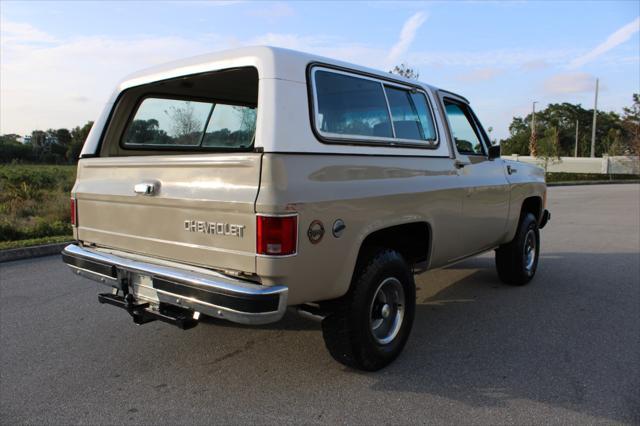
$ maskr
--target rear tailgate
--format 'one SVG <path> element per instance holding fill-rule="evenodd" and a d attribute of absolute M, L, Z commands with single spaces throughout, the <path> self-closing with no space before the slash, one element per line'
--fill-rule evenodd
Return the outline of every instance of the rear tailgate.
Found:
<path fill-rule="evenodd" d="M 77 238 L 81 241 L 99 246 L 211 268 L 236 270 L 251 273 L 255 272 L 255 257 L 256 241 L 254 205 L 259 186 L 261 154 L 253 152 L 231 154 L 223 153 L 196 155 L 165 155 L 89 158 L 80 161 L 74 195 L 77 201 Z M 140 184 L 145 184 L 154 189 L 148 194 L 135 193 L 134 188 Z"/>

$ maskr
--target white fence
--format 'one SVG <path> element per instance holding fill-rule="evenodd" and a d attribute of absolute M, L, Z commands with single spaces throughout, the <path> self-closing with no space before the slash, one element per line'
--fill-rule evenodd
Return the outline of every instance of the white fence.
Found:
<path fill-rule="evenodd" d="M 559 159 L 549 159 L 547 166 L 547 172 L 584 173 L 613 174 L 640 174 L 640 158 L 637 156 L 606 156 L 595 158 L 583 157 L 562 157 Z M 508 155 L 504 155 L 503 158 L 537 165 L 544 168 L 545 161 L 543 159 L 529 156 Z"/>

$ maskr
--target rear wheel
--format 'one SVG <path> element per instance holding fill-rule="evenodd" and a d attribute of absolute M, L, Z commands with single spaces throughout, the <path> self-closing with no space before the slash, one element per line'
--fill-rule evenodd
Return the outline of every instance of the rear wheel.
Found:
<path fill-rule="evenodd" d="M 536 218 L 532 213 L 526 213 L 521 220 L 516 234 L 514 238 L 510 243 L 500 246 L 496 251 L 496 266 L 499 277 L 504 282 L 511 285 L 526 285 L 534 276 L 537 268 L 540 244 L 539 231 Z"/>
<path fill-rule="evenodd" d="M 327 349 L 336 360 L 350 367 L 364 370 L 373 371 L 383 368 L 395 359 L 401 352 L 408 338 L 413 322 L 415 307 L 415 286 L 413 276 L 409 267 L 401 255 L 394 250 L 378 250 L 361 262 L 354 276 L 350 291 L 341 299 L 324 304 L 329 312 L 322 323 L 323 335 Z"/>

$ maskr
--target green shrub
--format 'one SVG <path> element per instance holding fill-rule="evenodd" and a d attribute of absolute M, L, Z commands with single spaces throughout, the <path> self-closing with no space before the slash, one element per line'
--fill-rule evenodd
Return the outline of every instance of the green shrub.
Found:
<path fill-rule="evenodd" d="M 549 172 L 545 174 L 547 183 L 560 182 L 587 181 L 597 181 L 620 180 L 636 180 L 640 179 L 640 175 L 612 174 L 613 175 L 593 173 L 577 173 L 555 172 Z"/>
<path fill-rule="evenodd" d="M 69 193 L 74 183 L 76 170 L 75 166 L 29 165 L 12 164 L 0 166 L 0 241 L 7 241 L 56 236 L 71 234 L 69 203 Z"/>
<path fill-rule="evenodd" d="M 16 160 L 21 161 L 34 161 L 35 159 L 33 148 L 31 145 L 25 145 L 18 142 L 0 141 L 0 163 L 9 163 Z"/>
<path fill-rule="evenodd" d="M 57 187 L 70 190 L 75 180 L 76 166 L 30 165 L 5 165 L 0 167 L 0 185 L 5 186 L 16 187 L 25 183 L 37 190 L 41 189 L 46 190 L 56 189 Z"/>
<path fill-rule="evenodd" d="M 3 219 L 4 220 L 0 220 L 0 241 L 6 241 L 19 240 L 24 238 L 22 232 L 16 227 L 14 223 Z"/>

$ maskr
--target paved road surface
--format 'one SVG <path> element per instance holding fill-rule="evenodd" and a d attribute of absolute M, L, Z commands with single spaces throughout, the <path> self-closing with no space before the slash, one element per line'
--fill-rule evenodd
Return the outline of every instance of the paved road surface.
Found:
<path fill-rule="evenodd" d="M 640 423 L 640 185 L 612 185 L 550 188 L 549 193 L 552 222 L 543 232 L 543 251 L 537 277 L 529 287 L 513 288 L 499 284 L 490 254 L 452 267 L 420 275 L 415 329 L 403 354 L 393 365 L 378 373 L 353 372 L 334 362 L 324 348 L 318 324 L 292 315 L 276 325 L 252 328 L 212 321 L 185 332 L 158 322 L 136 327 L 123 311 L 96 303 L 98 286 L 73 277 L 57 256 L 0 264 L 0 424 L 31 423 L 123 423 L 170 424 L 250 422 L 258 423 L 424 423 L 487 424 L 510 423 Z"/>

